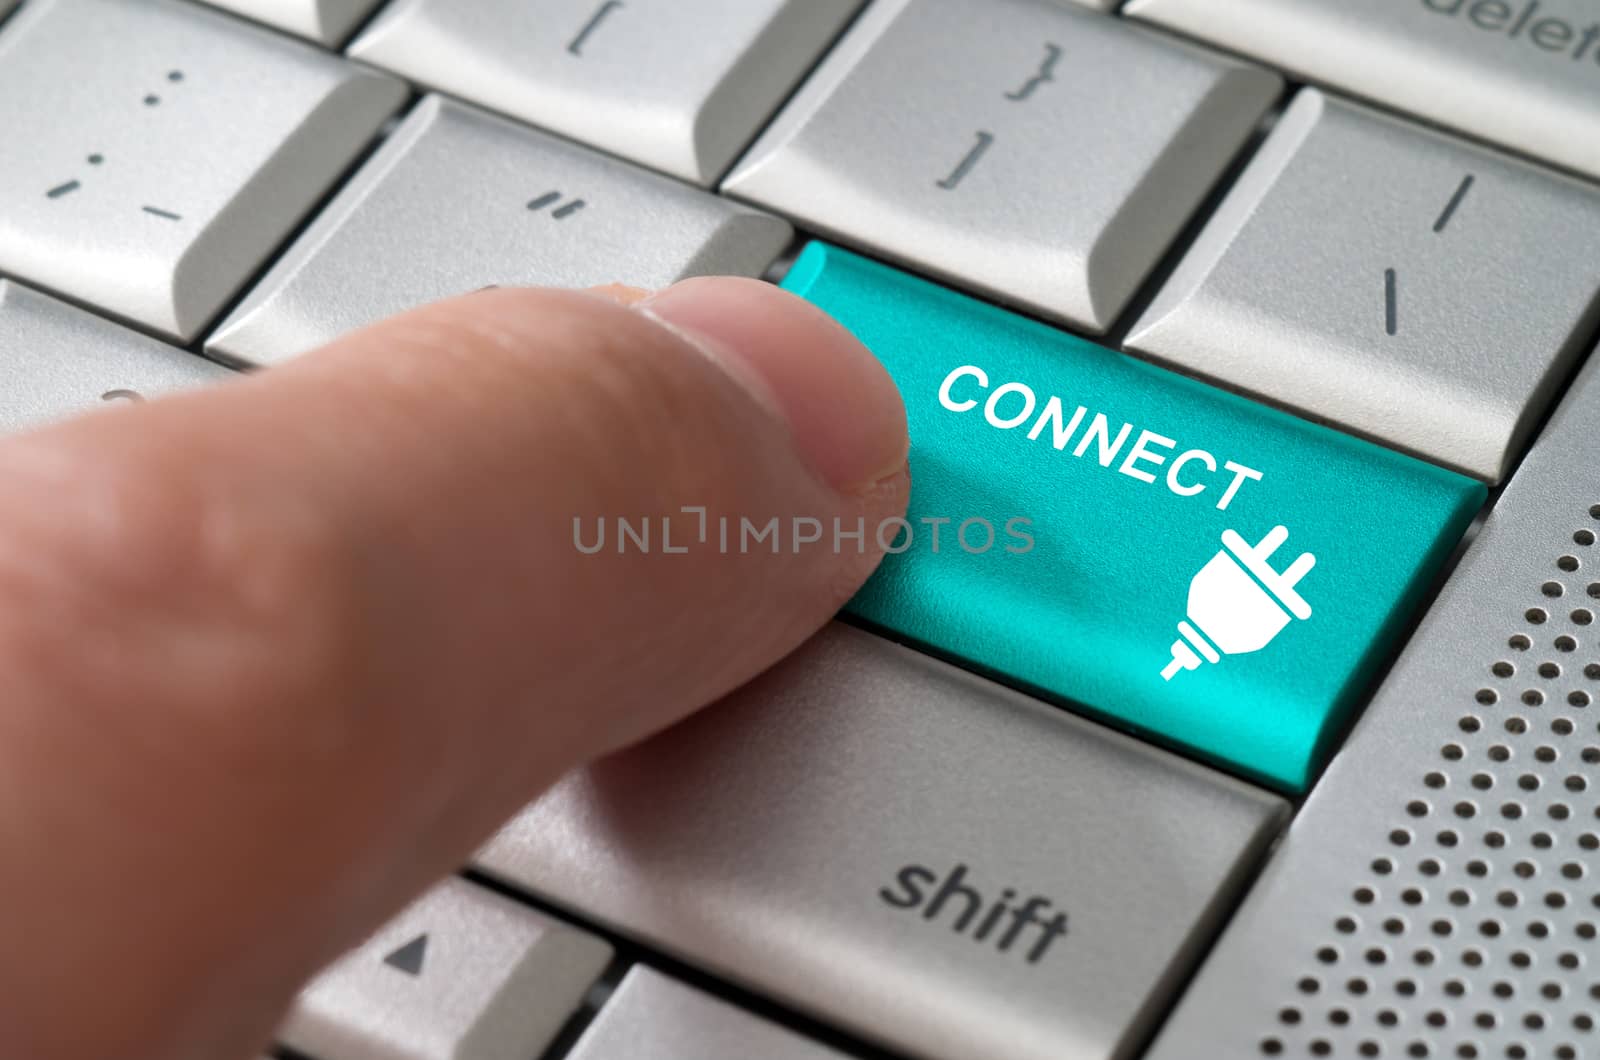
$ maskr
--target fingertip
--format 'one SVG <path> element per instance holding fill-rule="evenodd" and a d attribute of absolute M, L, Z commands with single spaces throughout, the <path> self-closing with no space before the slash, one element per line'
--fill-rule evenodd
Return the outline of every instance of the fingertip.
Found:
<path fill-rule="evenodd" d="M 903 471 L 909 447 L 904 406 L 896 386 L 879 360 L 846 329 L 813 304 L 766 282 L 744 278 L 706 277 L 682 281 L 636 303 L 635 308 L 672 329 L 714 359 L 787 422 L 798 450 L 819 476 L 843 494 L 857 494 Z"/>

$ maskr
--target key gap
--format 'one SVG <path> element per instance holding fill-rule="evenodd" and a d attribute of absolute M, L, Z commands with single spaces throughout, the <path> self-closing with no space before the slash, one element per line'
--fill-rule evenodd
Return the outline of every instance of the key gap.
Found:
<path fill-rule="evenodd" d="M 1484 507 L 1487 512 L 1504 488 L 1515 476 L 1523 462 L 1544 433 L 1556 411 L 1570 392 L 1577 377 L 1591 358 L 1592 352 L 1600 342 L 1600 291 L 1595 291 L 1570 344 L 1573 351 L 1572 363 L 1565 371 L 1554 376 L 1547 385 L 1548 393 L 1538 415 L 1529 429 L 1526 438 L 1511 462 L 1500 484 L 1492 490 L 1490 500 Z"/>
<path fill-rule="evenodd" d="M 622 979 L 635 962 L 618 950 L 585 996 L 578 1009 L 571 1015 L 541 1056 L 539 1060 L 562 1060 L 571 1053 L 614 994 Z"/>
<path fill-rule="evenodd" d="M 266 277 L 300 240 L 309 228 L 321 218 L 333 201 L 348 185 L 411 112 L 422 98 L 414 89 L 397 110 L 330 183 L 328 187 L 266 255 L 258 266 L 199 332 L 196 339 L 185 348 L 194 353 L 236 369 L 242 367 L 219 358 L 212 358 L 205 351 L 206 344 L 219 329 L 260 286 Z"/>
<path fill-rule="evenodd" d="M 1329 753 L 1307 785 L 1306 797 L 1313 792 L 1338 751 L 1346 745 L 1352 733 L 1406 649 L 1445 586 L 1450 581 L 1464 554 L 1477 535 L 1504 487 L 1504 483 L 1492 489 L 1478 513 L 1420 594 L 1413 611 L 1405 617 L 1403 626 L 1374 667 L 1373 673 L 1362 689 L 1357 704 L 1336 729 L 1330 729 L 1326 739 Z"/>
<path fill-rule="evenodd" d="M 1254 887 L 1262 871 L 1287 836 L 1289 826 L 1300 809 L 1298 801 L 1280 818 L 1276 831 L 1267 839 L 1255 845 L 1218 889 L 1227 895 L 1226 901 L 1216 901 L 1180 949 L 1188 961 L 1187 966 L 1176 973 L 1167 972 L 1155 990 L 1166 990 L 1166 999 L 1159 1003 L 1149 1002 L 1151 1013 L 1141 1034 L 1129 1037 L 1123 1044 L 1129 1056 L 1142 1056 L 1148 1051 L 1179 1006 L 1187 992 L 1204 968 L 1208 957 Z"/>
<path fill-rule="evenodd" d="M 1189 253 L 1202 232 L 1275 127 L 1294 95 L 1295 87 L 1286 84 L 1232 158 L 1191 213 L 1106 333 L 1099 342 L 1131 356 L 1140 356 L 1124 348 L 1126 338 Z"/>
<path fill-rule="evenodd" d="M 345 54 L 354 42 L 385 15 L 390 5 L 390 0 L 380 0 L 365 15 L 358 19 L 354 26 L 337 41 L 326 46 L 330 50 L 344 56 L 347 61 L 356 62 L 360 65 L 368 65 L 352 58 Z"/>
<path fill-rule="evenodd" d="M 862 3 L 856 11 L 833 37 L 829 39 L 784 95 L 739 147 L 728 164 L 717 174 L 710 186 L 711 193 L 724 197 L 721 187 L 726 177 L 737 168 L 754 145 L 788 108 L 795 98 L 872 7 L 872 3 Z"/>
<path fill-rule="evenodd" d="M 607 972 L 618 970 L 618 976 L 636 964 L 645 965 L 747 1012 L 858 1060 L 911 1060 L 857 1038 L 845 1031 L 789 1008 L 774 999 L 742 987 L 583 917 L 583 913 L 560 906 L 470 867 L 461 873 L 467 879 L 612 944 L 616 954 Z M 551 1051 L 539 1060 L 560 1060 L 565 1054 Z"/>
<path fill-rule="evenodd" d="M 74 293 L 51 286 L 23 275 L 0 270 L 0 280 L 8 280 L 20 286 L 49 296 L 61 302 L 84 311 L 100 319 L 155 340 L 165 345 L 190 353 L 197 353 L 194 349 L 138 320 L 122 316 L 104 307 L 87 301 Z"/>
<path fill-rule="evenodd" d="M 760 279 L 773 284 L 781 284 L 790 270 L 809 237 L 796 232 L 786 247 L 760 275 Z"/>

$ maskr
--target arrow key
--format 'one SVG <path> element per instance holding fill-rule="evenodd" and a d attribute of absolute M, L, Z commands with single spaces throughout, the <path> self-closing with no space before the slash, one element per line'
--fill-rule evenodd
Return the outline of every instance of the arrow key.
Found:
<path fill-rule="evenodd" d="M 424 932 L 384 957 L 384 963 L 415 977 L 420 976 L 425 956 L 428 934 Z"/>
<path fill-rule="evenodd" d="M 421 898 L 373 936 L 335 962 L 302 991 L 279 1035 L 284 1045 L 325 1060 L 506 1060 L 542 1055 L 599 975 L 613 952 L 606 943 L 462 879 L 452 879 Z"/>

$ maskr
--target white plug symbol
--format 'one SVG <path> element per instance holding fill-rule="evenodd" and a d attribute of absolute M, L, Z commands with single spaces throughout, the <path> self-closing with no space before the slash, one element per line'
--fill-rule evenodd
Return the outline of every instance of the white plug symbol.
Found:
<path fill-rule="evenodd" d="M 1222 656 L 1254 652 L 1266 646 L 1289 623 L 1290 615 L 1303 620 L 1310 617 L 1311 609 L 1294 587 L 1315 566 L 1315 556 L 1307 551 L 1280 573 L 1268 563 L 1270 556 L 1288 537 L 1287 527 L 1277 525 L 1252 549 L 1234 529 L 1224 530 L 1221 540 L 1224 546 L 1191 580 L 1187 602 L 1188 620 L 1177 623 L 1181 637 L 1171 645 L 1171 660 L 1160 673 L 1167 682 L 1181 670 L 1196 670 L 1203 660 L 1215 664 Z"/>

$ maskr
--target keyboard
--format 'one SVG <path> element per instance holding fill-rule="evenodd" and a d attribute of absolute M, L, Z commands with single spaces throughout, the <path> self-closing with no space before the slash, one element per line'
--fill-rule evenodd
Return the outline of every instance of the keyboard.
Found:
<path fill-rule="evenodd" d="M 495 284 L 663 286 L 691 274 L 762 276 L 818 304 L 874 349 L 906 396 L 914 491 L 898 544 L 836 623 L 750 687 L 655 739 L 569 776 L 508 824 L 462 869 L 307 984 L 277 1034 L 276 1060 L 1246 1060 L 1256 1057 L 1600 1058 L 1600 480 L 1600 370 L 1586 363 L 1600 320 L 1600 2 L 1566 0 L 0 0 L 0 430 L 270 367 L 405 307 Z"/>

